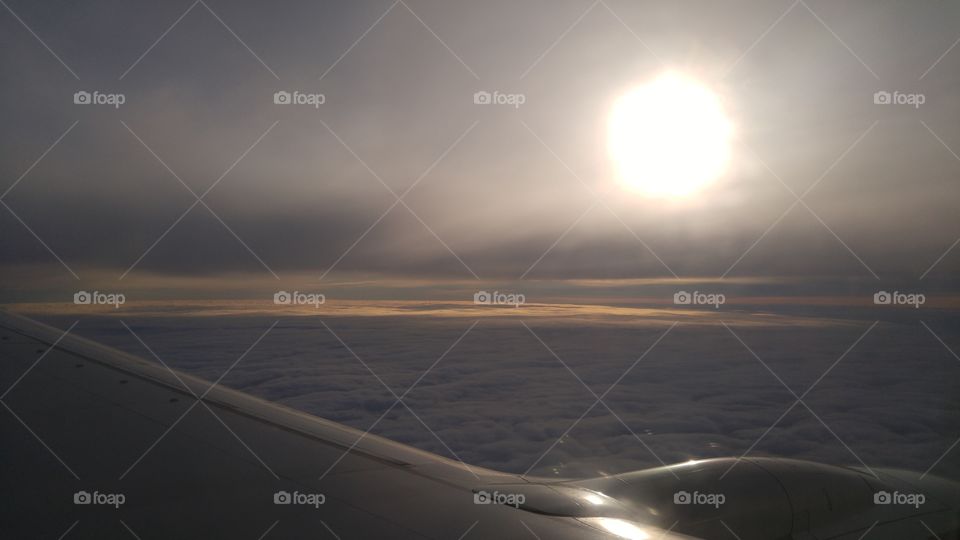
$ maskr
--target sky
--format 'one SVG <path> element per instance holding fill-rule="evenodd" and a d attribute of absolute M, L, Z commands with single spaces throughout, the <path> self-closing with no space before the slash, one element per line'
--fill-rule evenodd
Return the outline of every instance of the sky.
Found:
<path fill-rule="evenodd" d="M 950 2 L 827 1 L 713 2 L 536 1 L 452 2 L 162 2 L 10 2 L 0 11 L 2 144 L 0 268 L 4 301 L 55 300 L 81 288 L 142 289 L 144 296 L 245 295 L 252 288 L 275 289 L 290 283 L 330 286 L 363 283 L 350 294 L 385 297 L 414 286 L 417 296 L 443 295 L 443 283 L 555 282 L 576 290 L 575 280 L 771 280 L 786 285 L 772 292 L 839 294 L 891 285 L 952 295 L 958 268 L 960 140 L 958 5 Z M 607 150 L 607 120 L 616 98 L 668 71 L 694 78 L 717 95 L 733 128 L 729 166 L 713 184 L 683 200 L 660 200 L 622 189 Z M 77 91 L 124 96 L 120 106 L 73 103 Z M 523 96 L 521 105 L 473 103 L 477 91 Z M 322 104 L 275 104 L 277 91 L 321 96 Z M 875 104 L 876 91 L 909 96 L 923 104 Z"/>
<path fill-rule="evenodd" d="M 589 476 L 713 456 L 776 455 L 840 464 L 898 467 L 960 478 L 956 445 L 960 238 L 960 3 L 947 1 L 825 0 L 730 1 L 510 0 L 463 2 L 413 0 L 249 2 L 219 0 L 48 2 L 2 0 L 0 9 L 0 305 L 139 355 L 152 358 L 144 343 L 175 368 L 215 381 L 264 330 L 275 327 L 223 384 L 345 424 L 380 435 L 488 468 L 557 476 Z M 730 122 L 729 160 L 713 182 L 682 198 L 661 198 L 624 187 L 607 139 L 611 113 L 624 96 L 672 72 L 707 89 Z M 390 389 L 400 393 L 441 357 L 410 396 L 409 405 L 423 420 L 390 408 Z M 326 295 L 318 305 L 277 306 L 274 295 L 287 291 Z M 612 389 L 603 408 L 584 414 L 585 408 L 652 345 L 651 353 Z M 925 295 L 920 304 L 874 305 L 882 291 Z M 125 297 L 116 306 L 76 303 L 76 295 L 93 291 Z M 517 306 L 476 304 L 476 294 L 522 294 Z M 677 306 L 677 294 L 724 295 L 717 305 Z M 690 151 L 674 157 L 678 170 L 705 157 Z M 813 383 L 805 408 L 784 412 Z M 675 111 L 669 97 L 651 109 Z"/>

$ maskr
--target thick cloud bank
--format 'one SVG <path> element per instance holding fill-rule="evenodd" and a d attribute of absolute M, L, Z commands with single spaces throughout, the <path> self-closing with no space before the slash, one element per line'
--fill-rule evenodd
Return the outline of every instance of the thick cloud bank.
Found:
<path fill-rule="evenodd" d="M 751 455 L 776 455 L 843 464 L 906 468 L 960 479 L 960 452 L 945 453 L 960 434 L 960 362 L 918 321 L 882 322 L 863 336 L 874 321 L 844 321 L 822 327 L 678 324 L 584 416 L 596 399 L 584 385 L 600 396 L 665 332 L 667 325 L 594 325 L 544 318 L 483 319 L 458 342 L 475 318 L 356 317 L 336 318 L 286 317 L 221 381 L 226 385 L 366 431 L 396 401 L 377 376 L 399 396 L 442 356 L 404 399 L 410 410 L 398 404 L 372 429 L 374 433 L 443 455 L 453 454 L 468 463 L 519 473 L 573 476 L 638 469 L 697 458 L 743 454 L 781 415 L 785 415 L 751 451 Z M 215 381 L 277 318 L 233 316 L 229 317 L 149 317 L 123 319 L 168 365 Z M 124 329 L 117 317 L 84 317 L 76 332 L 146 358 L 150 354 Z M 930 316 L 924 322 L 955 350 L 960 339 L 947 318 Z M 777 376 L 799 396 L 815 385 L 799 405 Z M 65 319 L 48 319 L 63 327 Z"/>

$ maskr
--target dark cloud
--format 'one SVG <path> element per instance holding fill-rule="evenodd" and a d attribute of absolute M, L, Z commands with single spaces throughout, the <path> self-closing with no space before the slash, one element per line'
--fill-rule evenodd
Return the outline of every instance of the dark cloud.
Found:
<path fill-rule="evenodd" d="M 444 455 L 450 455 L 444 443 L 467 463 L 522 473 L 543 456 L 533 473 L 572 476 L 619 472 L 659 465 L 657 459 L 630 432 L 637 434 L 665 463 L 744 453 L 795 399 L 757 359 L 722 326 L 686 322 L 675 328 L 611 390 L 604 400 L 627 427 L 601 405 L 583 418 L 548 454 L 548 450 L 595 400 L 576 377 L 600 395 L 663 333 L 665 326 L 572 323 L 546 317 L 524 318 L 537 337 L 515 320 L 483 319 L 409 394 L 405 400 L 435 435 L 400 405 L 384 417 L 372 432 Z M 775 455 L 835 463 L 928 470 L 955 439 L 959 409 L 955 358 L 917 321 L 880 323 L 843 356 L 872 323 L 866 319 L 809 326 L 788 318 L 773 326 L 769 317 L 727 314 L 722 317 L 745 343 L 799 396 L 814 386 L 804 400 L 813 413 L 798 405 L 753 449 L 752 455 Z M 395 402 L 389 391 L 314 318 L 285 319 L 223 379 L 223 384 L 366 431 Z M 387 385 L 400 395 L 474 322 L 469 319 L 360 318 L 323 320 Z M 256 317 L 169 318 L 126 319 L 137 334 L 169 365 L 215 381 L 274 320 Z M 76 331 L 141 356 L 146 352 L 114 318 L 85 317 Z M 926 322 L 949 345 L 959 338 L 950 325 L 951 318 L 929 314 Z M 956 456 L 947 455 L 934 469 L 935 474 L 956 478 L 960 473 Z M 540 337 L 576 375 L 571 374 L 536 338 Z M 843 359 L 817 382 L 841 355 Z"/>
<path fill-rule="evenodd" d="M 958 161 L 944 145 L 960 149 L 955 50 L 924 74 L 956 38 L 957 6 L 949 3 L 809 2 L 829 30 L 799 4 L 763 40 L 751 45 L 790 4 L 720 6 L 709 2 L 655 5 L 608 2 L 635 36 L 601 4 L 551 49 L 551 45 L 586 7 L 578 3 L 407 3 L 444 44 L 399 4 L 337 64 L 338 59 L 390 4 L 296 1 L 279 5 L 208 1 L 228 29 L 200 4 L 134 66 L 138 58 L 189 5 L 12 2 L 10 6 L 80 78 L 76 80 L 9 12 L 0 14 L 0 38 L 6 83 L 0 90 L 4 143 L 0 158 L 4 189 L 12 184 L 69 125 L 80 122 L 3 200 L 70 266 L 122 274 L 195 200 L 120 122 L 124 122 L 198 195 L 211 186 L 274 122 L 280 122 L 204 199 L 233 233 L 199 204 L 140 263 L 137 270 L 165 274 L 263 273 L 264 269 L 243 243 L 278 274 L 328 269 L 395 201 L 388 188 L 401 194 L 429 170 L 405 199 L 413 213 L 399 204 L 337 265 L 339 271 L 463 278 L 471 275 L 446 247 L 482 278 L 516 278 L 526 271 L 594 202 L 591 192 L 611 189 L 603 135 L 607 110 L 617 94 L 668 67 L 689 71 L 718 89 L 736 125 L 738 139 L 732 168 L 722 182 L 683 206 L 653 202 L 615 190 L 588 213 L 531 271 L 530 277 L 559 278 L 718 275 L 728 270 L 773 223 L 777 223 L 732 270 L 732 275 L 920 276 L 960 235 L 956 204 Z M 58 263 L 9 211 L 3 209 L 0 261 L 5 266 Z M 518 109 L 474 106 L 471 94 L 480 89 L 525 93 L 527 102 Z M 71 95 L 81 89 L 125 93 L 127 101 L 120 109 L 75 106 Z M 323 93 L 328 101 L 319 108 L 274 106 L 273 92 L 284 89 Z M 874 105 L 877 90 L 924 93 L 922 107 Z M 940 261 L 931 276 L 950 276 L 958 267 L 955 252 Z M 827 173 L 784 219 L 777 221 L 801 193 Z M 480 122 L 446 155 L 448 148 L 476 122 Z M 874 122 L 879 122 L 855 147 L 850 147 Z"/>

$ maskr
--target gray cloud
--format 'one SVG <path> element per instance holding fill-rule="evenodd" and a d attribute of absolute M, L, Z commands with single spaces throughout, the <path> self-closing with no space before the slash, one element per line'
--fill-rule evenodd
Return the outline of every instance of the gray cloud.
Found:
<path fill-rule="evenodd" d="M 812 190 L 805 201 L 826 224 L 798 205 L 734 268 L 734 275 L 870 275 L 834 234 L 879 275 L 919 277 L 960 235 L 960 219 L 955 209 L 959 163 L 920 122 L 924 121 L 950 147 L 960 148 L 955 52 L 919 79 L 956 38 L 957 6 L 947 3 L 808 3 L 863 61 L 869 70 L 800 5 L 750 51 L 750 45 L 790 4 L 720 6 L 709 2 L 655 5 L 608 2 L 641 42 L 602 6 L 593 10 L 527 73 L 520 77 L 586 7 L 576 3 L 449 5 L 412 1 L 408 4 L 466 64 L 467 68 L 399 4 L 322 79 L 318 79 L 389 5 L 295 1 L 283 6 L 212 2 L 208 4 L 267 65 L 268 70 L 201 5 L 194 9 L 127 74 L 117 79 L 179 15 L 182 7 L 11 3 L 12 7 L 81 78 L 78 82 L 8 13 L 0 21 L 7 83 L 0 90 L 6 143 L 0 155 L 4 186 L 10 186 L 70 123 L 81 123 L 3 199 L 67 264 L 122 273 L 193 203 L 193 197 L 119 122 L 125 121 L 195 192 L 206 190 L 275 120 L 280 122 L 210 193 L 206 202 L 276 272 L 322 271 L 333 263 L 394 201 L 390 192 L 325 129 L 322 120 L 394 191 L 402 193 L 476 121 L 480 123 L 412 190 L 408 206 L 474 271 L 484 277 L 518 277 L 592 204 L 591 190 L 608 191 L 612 170 L 604 152 L 603 129 L 610 103 L 618 94 L 664 69 L 645 44 L 668 66 L 693 73 L 720 91 L 738 131 L 734 165 L 725 180 L 687 205 L 670 206 L 614 191 L 606 199 L 618 217 L 598 205 L 537 265 L 532 278 L 668 276 L 669 272 L 634 238 L 634 232 L 678 275 L 720 275 L 795 201 L 763 163 L 801 194 L 876 120 L 879 124 Z M 399 205 L 337 267 L 343 271 L 469 277 L 469 273 L 415 216 Z M 198 206 L 137 267 L 143 271 L 178 274 L 265 271 L 252 255 L 203 206 Z M 0 264 L 57 264 L 34 237 L 4 209 Z M 478 89 L 526 93 L 527 103 L 517 110 L 476 107 L 471 96 Z M 128 102 L 118 109 L 74 106 L 70 97 L 78 89 L 124 92 Z M 328 101 L 318 109 L 275 106 L 271 94 L 280 89 L 324 92 Z M 873 105 L 876 90 L 923 92 L 928 100 L 921 108 Z M 958 268 L 955 254 L 939 263 L 933 276 L 949 276 Z M 588 190 L 550 151 L 569 164 Z"/>
<path fill-rule="evenodd" d="M 629 429 L 601 406 L 589 414 L 548 454 L 547 449 L 583 414 L 595 399 L 517 320 L 483 320 L 408 394 L 407 403 L 437 436 L 467 463 L 522 473 L 546 452 L 533 473 L 566 476 L 621 472 L 660 464 L 629 432 L 636 433 L 664 462 L 742 454 L 794 401 L 789 392 L 722 326 L 683 323 L 666 336 L 604 399 Z M 842 464 L 895 467 L 926 471 L 954 441 L 958 415 L 956 361 L 917 321 L 881 323 L 838 363 L 804 400 L 855 454 L 851 454 L 804 406 L 796 406 L 756 447 L 752 455 L 775 455 Z M 394 401 L 391 395 L 314 317 L 285 319 L 222 381 L 227 385 L 366 431 Z M 384 382 L 400 395 L 474 322 L 468 319 L 408 319 L 393 317 L 324 320 Z M 139 336 L 171 366 L 215 381 L 274 320 L 257 317 L 169 318 L 126 319 Z M 738 336 L 798 395 L 804 392 L 870 327 L 870 321 L 856 320 L 812 327 L 803 325 L 763 326 L 763 318 L 727 315 Z M 524 321 L 597 395 L 602 393 L 662 334 L 664 326 L 570 323 L 541 316 Z M 406 410 L 398 406 L 374 429 L 375 433 L 447 456 L 449 451 Z M 77 332 L 141 356 L 146 353 L 115 318 L 84 317 Z M 927 323 L 949 344 L 958 340 L 947 319 L 930 314 Z M 960 473 L 957 456 L 947 455 L 933 472 L 955 479 Z M 753 328 L 739 324 L 745 321 L 762 324 Z"/>

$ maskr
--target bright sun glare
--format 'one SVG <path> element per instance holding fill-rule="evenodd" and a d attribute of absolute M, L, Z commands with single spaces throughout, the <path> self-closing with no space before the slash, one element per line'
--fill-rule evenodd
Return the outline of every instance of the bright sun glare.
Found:
<path fill-rule="evenodd" d="M 608 146 L 621 184 L 630 190 L 654 197 L 676 198 L 691 195 L 718 178 L 724 171 L 730 158 L 730 140 L 732 125 L 725 115 L 719 97 L 709 89 L 692 79 L 676 73 L 667 73 L 646 84 L 634 89 L 617 100 L 610 113 L 608 128 Z"/>

